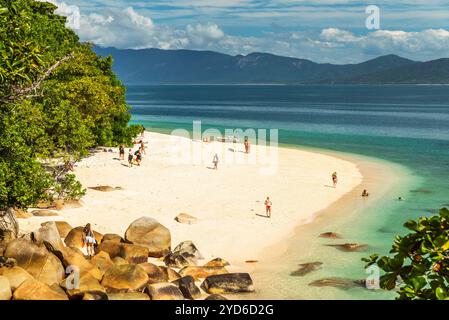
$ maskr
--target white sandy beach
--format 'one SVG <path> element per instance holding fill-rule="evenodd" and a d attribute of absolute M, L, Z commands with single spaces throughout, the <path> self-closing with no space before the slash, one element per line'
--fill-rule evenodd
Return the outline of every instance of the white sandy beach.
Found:
<path fill-rule="evenodd" d="M 85 187 L 104 185 L 124 188 L 110 192 L 101 192 L 88 189 L 81 208 L 58 211 L 58 217 L 36 217 L 20 220 L 20 226 L 23 231 L 30 231 L 39 227 L 41 222 L 52 220 L 66 221 L 74 227 L 91 223 L 96 231 L 103 233 L 117 233 L 122 235 L 132 221 L 143 216 L 153 217 L 168 228 L 172 236 L 172 247 L 185 240 L 193 240 L 206 259 L 220 257 L 229 261 L 237 270 L 248 260 L 258 260 L 262 263 L 265 250 L 290 238 L 297 226 L 311 220 L 316 213 L 326 208 L 360 184 L 363 178 L 356 165 L 348 161 L 321 154 L 292 149 L 278 148 L 278 157 L 269 158 L 278 163 L 275 174 L 271 174 L 261 171 L 267 165 L 251 164 L 224 163 L 225 158 L 240 157 L 240 162 L 246 162 L 243 144 L 193 142 L 185 138 L 173 140 L 169 135 L 146 132 L 144 140 L 148 142 L 146 155 L 140 167 L 127 168 L 127 151 L 124 161 L 118 161 L 118 152 L 98 152 L 77 164 L 75 174 Z M 205 160 L 201 163 L 176 163 L 180 156 L 180 150 L 187 153 L 193 144 L 195 150 L 201 150 Z M 190 225 L 177 223 L 173 218 L 182 212 L 198 217 L 198 222 Z M 218 170 L 210 169 L 216 148 L 224 148 Z M 273 206 L 271 219 L 265 218 L 264 200 L 268 195 L 272 199 Z M 337 188 L 331 187 L 331 174 L 338 171 L 339 181 Z M 264 147 L 252 146 L 251 153 L 256 155 Z"/>

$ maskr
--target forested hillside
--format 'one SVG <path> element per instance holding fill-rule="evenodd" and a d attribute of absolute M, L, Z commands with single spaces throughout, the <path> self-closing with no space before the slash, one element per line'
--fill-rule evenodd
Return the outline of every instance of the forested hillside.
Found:
<path fill-rule="evenodd" d="M 56 7 L 48 3 L 29 0 L 0 0 L 0 202 L 0 209 L 11 207 L 27 207 L 41 200 L 57 197 L 74 198 L 79 197 L 83 192 L 82 187 L 75 180 L 73 175 L 67 173 L 71 163 L 88 154 L 89 149 L 99 145 L 116 145 L 122 143 L 129 144 L 139 128 L 127 125 L 130 119 L 129 108 L 125 100 L 125 88 L 112 72 L 112 58 L 108 57 L 101 58 L 92 51 L 90 45 L 80 43 L 77 35 L 71 30 L 65 27 L 66 18 L 54 14 Z"/>

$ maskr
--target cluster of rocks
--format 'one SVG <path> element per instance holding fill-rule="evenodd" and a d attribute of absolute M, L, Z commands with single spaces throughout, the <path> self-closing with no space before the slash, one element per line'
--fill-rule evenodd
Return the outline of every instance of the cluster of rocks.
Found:
<path fill-rule="evenodd" d="M 142 300 L 225 299 L 222 295 L 254 291 L 252 279 L 248 273 L 229 273 L 226 267 L 230 264 L 219 257 L 203 265 L 198 262 L 204 258 L 194 244 L 190 241 L 182 242 L 171 251 L 171 236 L 169 230 L 152 218 L 143 217 L 130 224 L 123 237 L 116 234 L 102 234 L 94 232 L 98 245 L 95 249 L 96 255 L 91 258 L 86 258 L 82 251 L 83 227 L 72 228 L 67 222 L 43 222 L 41 228 L 26 237 L 12 240 L 5 245 L 4 251 L 0 253 L 0 300 L 65 300 L 72 299 L 95 300 Z"/>

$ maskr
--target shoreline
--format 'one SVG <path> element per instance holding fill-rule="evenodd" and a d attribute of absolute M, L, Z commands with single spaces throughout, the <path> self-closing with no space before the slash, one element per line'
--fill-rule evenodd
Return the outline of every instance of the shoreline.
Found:
<path fill-rule="evenodd" d="M 167 220 L 161 221 L 160 214 L 155 218 L 170 229 L 173 238 L 172 247 L 185 240 L 192 240 L 206 257 L 205 262 L 212 258 L 221 257 L 231 262 L 230 272 L 248 272 L 253 278 L 257 292 L 247 295 L 232 295 L 232 299 L 246 299 L 269 298 L 265 295 L 266 288 L 262 279 L 268 274 L 266 268 L 260 268 L 262 264 L 268 264 L 272 267 L 277 266 L 276 261 L 280 254 L 288 251 L 290 247 L 295 245 L 293 240 L 304 228 L 308 229 L 326 220 L 327 212 L 332 211 L 348 198 L 353 200 L 355 194 L 360 198 L 359 190 L 365 183 L 366 177 L 358 164 L 354 164 L 352 155 L 348 156 L 337 155 L 337 152 L 328 152 L 324 150 L 306 150 L 309 148 L 288 148 L 284 146 L 279 148 L 283 158 L 287 154 L 289 163 L 298 155 L 320 159 L 346 165 L 354 175 L 349 186 L 345 186 L 344 192 L 339 191 L 338 197 L 333 196 L 330 200 L 320 206 L 315 204 L 316 210 L 306 215 L 298 215 L 294 221 L 272 227 L 270 231 L 277 231 L 276 235 L 265 233 L 265 242 L 261 244 L 248 238 L 244 230 L 249 227 L 246 220 L 244 227 L 236 230 L 234 236 L 242 235 L 242 244 L 253 246 L 256 251 L 252 250 L 233 254 L 228 253 L 233 250 L 225 250 L 227 246 L 223 243 L 211 247 L 208 243 L 212 240 L 209 232 L 203 236 L 196 231 L 186 229 L 192 229 L 192 225 L 167 224 Z M 26 229 L 31 230 L 43 221 L 50 220 L 64 220 L 70 222 L 74 227 L 78 225 L 77 221 L 93 221 L 98 231 L 104 233 L 117 233 L 122 234 L 130 223 L 141 216 L 153 216 L 150 210 L 143 209 L 139 214 L 126 214 L 122 206 L 120 209 L 127 217 L 120 215 L 115 223 L 111 217 L 108 227 L 100 222 L 99 216 L 95 217 L 95 212 L 87 212 L 80 217 L 79 213 L 89 208 L 98 209 L 101 202 L 100 198 L 107 194 L 95 193 L 89 190 L 84 207 L 77 209 L 69 209 L 61 211 L 59 217 L 35 218 L 20 221 L 25 223 Z M 94 179 L 88 168 L 81 166 L 81 180 L 88 183 L 83 183 L 84 187 L 91 187 L 91 181 L 96 181 L 100 184 L 110 184 L 114 187 L 113 178 L 98 175 L 98 169 L 107 167 L 110 153 L 99 153 L 84 160 L 84 166 L 90 167 L 86 163 L 95 163 L 96 157 L 109 157 L 96 163 L 97 167 L 94 171 L 97 175 Z M 138 201 L 139 197 L 134 191 L 129 190 L 126 185 L 121 193 L 128 193 L 126 201 Z M 169 218 L 170 222 L 179 212 L 173 209 Z M 166 134 L 152 133 L 147 134 L 156 137 L 166 137 Z M 257 260 L 258 262 L 254 264 L 245 263 L 245 260 Z M 238 224 L 240 221 L 224 221 L 229 224 Z M 327 180 L 330 172 L 325 171 L 323 177 Z M 203 224 L 204 217 L 200 217 L 200 223 Z M 153 146 L 150 138 L 150 153 Z M 187 207 L 183 212 L 191 213 Z M 211 203 L 207 203 L 207 208 L 214 205 Z M 335 231 L 322 229 L 322 232 Z M 267 251 L 273 253 L 278 253 L 265 255 Z M 80 173 L 79 167 L 74 173 Z M 276 210 L 272 216 L 276 219 Z M 242 249 L 240 245 L 232 247 Z M 227 252 L 219 252 L 219 248 Z M 200 168 L 194 166 L 194 171 Z M 371 186 L 366 188 L 371 192 Z M 260 232 L 265 232 L 258 226 Z M 270 294 L 271 299 L 277 299 Z M 115 210 L 109 206 L 108 210 Z M 210 223 L 207 227 L 214 227 Z M 256 217 L 259 221 L 263 218 Z"/>
<path fill-rule="evenodd" d="M 282 277 L 280 273 L 294 281 L 299 278 L 292 278 L 289 274 L 298 268 L 298 264 L 318 261 L 323 263 L 323 268 L 338 270 L 335 266 L 347 263 L 353 253 L 339 252 L 332 248 L 326 248 L 325 244 L 350 243 L 357 243 L 357 235 L 341 232 L 357 215 L 368 212 L 370 208 L 376 207 L 383 200 L 388 197 L 390 192 L 400 190 L 406 185 L 405 181 L 409 178 L 407 169 L 403 166 L 380 159 L 348 153 L 309 148 L 314 151 L 350 161 L 356 164 L 362 174 L 363 178 L 360 184 L 324 209 L 314 214 L 313 220 L 309 223 L 296 226 L 293 237 L 285 244 L 279 243 L 267 248 L 267 254 L 263 257 L 267 261 L 283 261 L 273 266 L 256 267 L 246 270 L 253 275 L 254 279 L 260 283 L 260 288 L 270 288 L 270 284 Z M 311 288 L 308 284 L 314 280 L 325 278 L 339 277 L 338 272 L 330 277 L 316 275 L 312 273 L 298 281 L 303 286 L 303 290 L 285 288 L 282 292 L 275 287 L 271 286 L 272 291 L 262 289 L 251 295 L 246 295 L 241 299 L 272 299 L 276 300 L 289 299 L 342 299 L 341 290 L 331 287 L 325 287 Z M 320 233 L 333 232 L 344 235 L 342 239 L 333 239 L 319 238 Z M 370 197 L 366 199 L 361 198 L 362 189 L 367 189 L 370 193 Z M 300 255 L 294 253 L 300 242 L 302 251 Z M 366 256 L 372 253 L 369 251 L 365 253 L 356 253 L 357 257 Z M 372 292 L 370 299 L 376 299 L 376 292 Z M 285 257 L 294 256 L 291 260 L 286 262 Z M 360 269 L 363 270 L 364 262 L 360 262 Z M 356 290 L 368 291 L 362 287 Z"/>

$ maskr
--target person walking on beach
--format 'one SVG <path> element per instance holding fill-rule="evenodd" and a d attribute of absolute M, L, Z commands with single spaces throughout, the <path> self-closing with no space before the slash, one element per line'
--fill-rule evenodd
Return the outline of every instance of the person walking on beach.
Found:
<path fill-rule="evenodd" d="M 249 154 L 250 150 L 250 143 L 248 137 L 245 137 L 244 145 L 245 147 L 245 153 Z"/>
<path fill-rule="evenodd" d="M 270 218 L 271 218 L 271 209 L 272 203 L 269 197 L 267 197 L 265 201 L 266 213 L 267 217 Z"/>
<path fill-rule="evenodd" d="M 119 150 L 119 158 L 120 160 L 124 160 L 125 150 L 123 146 L 124 145 L 120 145 Z"/>
<path fill-rule="evenodd" d="M 96 244 L 96 240 L 93 231 L 92 231 L 90 223 L 89 223 L 84 227 L 83 232 L 83 242 L 84 244 L 87 248 L 87 254 L 88 256 L 92 256 L 95 254 L 94 249 L 94 245 Z"/>
<path fill-rule="evenodd" d="M 219 160 L 218 155 L 216 152 L 213 159 L 214 169 L 215 170 L 219 169 L 218 168 L 218 164 Z"/>
<path fill-rule="evenodd" d="M 128 159 L 129 167 L 132 167 L 133 165 L 133 158 L 132 149 L 129 149 Z"/>
<path fill-rule="evenodd" d="M 140 152 L 140 149 L 136 151 L 135 154 L 136 158 L 136 162 L 137 166 L 141 166 L 140 165 L 142 158 L 142 156 Z"/>
<path fill-rule="evenodd" d="M 332 175 L 333 187 L 336 188 L 338 182 L 337 173 L 338 172 L 334 172 Z"/>
<path fill-rule="evenodd" d="M 145 146 L 144 142 L 141 140 L 140 143 L 140 151 L 141 155 L 146 155 Z"/>

